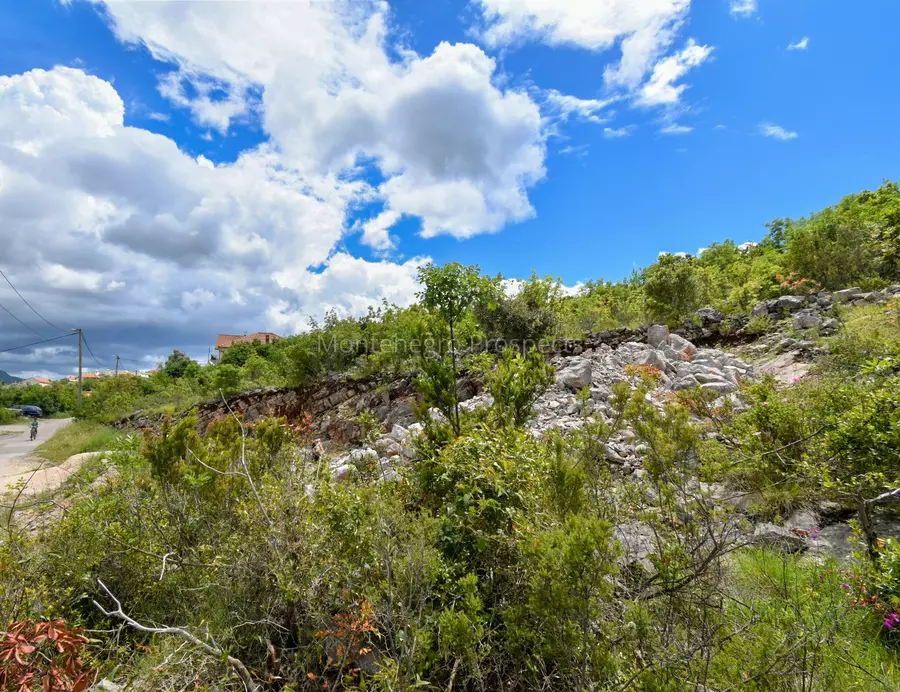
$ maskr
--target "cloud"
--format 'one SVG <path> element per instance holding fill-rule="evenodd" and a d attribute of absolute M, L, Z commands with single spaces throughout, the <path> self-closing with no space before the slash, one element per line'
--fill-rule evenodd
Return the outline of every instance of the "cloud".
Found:
<path fill-rule="evenodd" d="M 402 215 L 392 210 L 387 210 L 361 224 L 363 232 L 362 239 L 363 243 L 377 250 L 386 251 L 394 248 L 394 242 L 390 236 L 389 231 L 402 217 Z"/>
<path fill-rule="evenodd" d="M 636 103 L 641 106 L 649 107 L 658 106 L 665 106 L 669 107 L 677 105 L 683 92 L 688 86 L 684 84 L 675 84 L 693 68 L 703 64 L 709 57 L 713 51 L 712 47 L 697 44 L 694 40 L 690 38 L 684 49 L 662 60 L 655 65 L 651 77 L 640 89 L 636 98 Z"/>
<path fill-rule="evenodd" d="M 549 110 L 562 120 L 568 120 L 573 114 L 576 118 L 599 124 L 607 120 L 598 114 L 618 99 L 613 98 L 607 99 L 583 99 L 563 93 L 554 89 L 549 89 L 545 95 L 545 101 Z"/>
<path fill-rule="evenodd" d="M 767 137 L 771 137 L 783 141 L 787 141 L 795 139 L 799 136 L 797 132 L 791 131 L 772 123 L 760 123 L 758 129 L 761 134 Z"/>
<path fill-rule="evenodd" d="M 175 70 L 162 77 L 159 84 L 159 93 L 175 105 L 190 110 L 194 121 L 200 126 L 213 128 L 223 134 L 227 133 L 231 123 L 239 117 L 249 115 L 254 107 L 254 101 L 248 90 L 224 81 L 212 79 L 183 70 Z"/>
<path fill-rule="evenodd" d="M 688 134 L 693 131 L 692 127 L 676 123 L 667 123 L 659 129 L 660 134 L 669 135 L 683 135 Z"/>
<path fill-rule="evenodd" d="M 803 37 L 802 39 L 794 43 L 792 43 L 787 46 L 787 50 L 792 51 L 804 51 L 808 49 L 810 39 L 807 37 Z"/>
<path fill-rule="evenodd" d="M 3 269 L 16 286 L 50 321 L 63 327 L 83 327 L 96 356 L 106 362 L 114 352 L 130 359 L 154 358 L 175 346 L 202 358 L 217 333 L 303 327 L 306 315 L 321 315 L 326 305 L 352 315 L 385 298 L 403 304 L 413 300 L 416 262 L 370 262 L 335 251 L 346 231 L 347 210 L 372 194 L 368 184 L 330 173 L 308 174 L 288 164 L 269 144 L 245 151 L 233 163 L 219 164 L 183 153 L 172 140 L 147 130 L 125 126 L 123 102 L 111 83 L 71 68 L 59 67 L 0 78 L 0 243 L 4 248 Z M 0 355 L 0 368 L 18 372 L 41 369 L 68 375 L 75 364 L 65 341 L 40 357 L 30 350 Z M 3 348 L 36 340 L 23 329 L 4 328 Z"/>
<path fill-rule="evenodd" d="M 730 11 L 733 16 L 744 18 L 754 15 L 758 9 L 757 0 L 730 0 Z"/>
<path fill-rule="evenodd" d="M 618 128 L 605 127 L 603 131 L 604 138 L 613 139 L 627 137 L 631 135 L 637 127 L 633 125 L 630 125 Z"/>
<path fill-rule="evenodd" d="M 524 40 L 538 40 L 554 45 L 573 45 L 593 51 L 604 51 L 618 45 L 622 54 L 618 63 L 608 68 L 605 79 L 612 84 L 634 86 L 638 84 L 656 59 L 670 44 L 689 12 L 690 0 L 576 0 L 565 2 L 557 0 L 479 0 L 484 20 L 483 39 L 491 46 L 507 45 Z"/>
<path fill-rule="evenodd" d="M 431 55 L 421 56 L 399 45 L 400 60 L 388 57 L 388 5 L 375 0 L 335 3 L 301 0 L 270 4 L 262 13 L 254 3 L 107 3 L 104 7 L 119 40 L 145 45 L 156 57 L 178 67 L 162 81 L 161 90 L 177 105 L 190 109 L 196 122 L 224 133 L 235 118 L 258 117 L 286 164 L 307 176 L 359 176 L 361 167 L 374 167 L 384 182 L 371 192 L 392 216 L 373 220 L 365 242 L 387 248 L 385 221 L 405 216 L 420 217 L 424 237 L 446 234 L 461 238 L 496 230 L 534 215 L 527 191 L 544 176 L 545 134 L 539 107 L 526 92 L 500 88 L 496 62 L 475 45 L 441 43 Z M 579 113 L 592 106 L 587 101 L 570 105 Z"/>
<path fill-rule="evenodd" d="M 714 48 L 690 39 L 681 51 L 666 55 L 689 16 L 691 0 L 534 0 L 477 0 L 484 21 L 479 33 L 486 44 L 493 47 L 509 45 L 524 41 L 539 41 L 553 45 L 571 45 L 598 52 L 619 48 L 621 58 L 605 67 L 604 79 L 613 101 L 626 95 L 637 107 L 659 107 L 671 109 L 678 105 L 687 85 L 678 83 L 690 70 L 706 61 Z"/>
<path fill-rule="evenodd" d="M 419 287 L 417 276 L 419 268 L 431 262 L 430 257 L 416 257 L 399 264 L 386 261 L 371 262 L 356 258 L 345 252 L 340 252 L 333 255 L 319 272 L 286 268 L 275 275 L 276 282 L 282 287 L 296 293 L 304 304 L 318 304 L 322 312 L 334 311 L 341 317 L 364 314 L 369 307 L 380 304 L 383 300 L 402 306 L 411 304 Z M 285 302 L 279 302 L 269 307 L 268 316 L 281 329 L 299 331 L 306 327 L 307 313 L 293 309 Z"/>

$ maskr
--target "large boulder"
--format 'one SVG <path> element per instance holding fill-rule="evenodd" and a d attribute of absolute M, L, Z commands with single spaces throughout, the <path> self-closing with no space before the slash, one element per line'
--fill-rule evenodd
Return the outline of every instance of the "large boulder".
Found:
<path fill-rule="evenodd" d="M 670 334 L 670 346 L 685 360 L 690 360 L 697 354 L 698 350 L 696 346 L 693 343 L 677 334 Z"/>
<path fill-rule="evenodd" d="M 663 354 L 659 351 L 654 349 L 650 349 L 636 358 L 635 363 L 652 367 L 662 372 L 666 371 L 668 367 L 668 363 Z"/>
<path fill-rule="evenodd" d="M 795 313 L 793 317 L 793 327 L 797 330 L 804 330 L 819 326 L 822 324 L 823 320 L 818 311 L 811 309 L 804 309 Z"/>
<path fill-rule="evenodd" d="M 697 310 L 696 314 L 701 320 L 703 324 L 713 324 L 720 323 L 725 320 L 725 316 L 722 312 L 710 307 L 705 307 Z"/>
<path fill-rule="evenodd" d="M 669 342 L 669 328 L 665 325 L 655 324 L 648 327 L 647 334 L 647 342 L 652 348 L 657 349 Z"/>
<path fill-rule="evenodd" d="M 753 543 L 785 554 L 803 552 L 809 547 L 807 538 L 800 531 L 795 532 L 789 529 L 769 523 L 756 526 L 753 537 Z"/>
<path fill-rule="evenodd" d="M 801 296 L 796 296 L 786 295 L 778 298 L 776 304 L 777 308 L 791 312 L 794 312 L 803 308 L 806 304 L 806 299 Z"/>
<path fill-rule="evenodd" d="M 845 303 L 849 302 L 859 295 L 863 293 L 862 289 L 858 287 L 854 287 L 836 291 L 834 292 L 833 297 L 834 301 L 840 303 Z"/>
<path fill-rule="evenodd" d="M 573 391 L 579 391 L 585 387 L 590 387 L 592 382 L 592 371 L 591 360 L 584 358 L 574 358 L 572 361 L 565 369 L 558 373 L 557 378 L 558 383 Z"/>

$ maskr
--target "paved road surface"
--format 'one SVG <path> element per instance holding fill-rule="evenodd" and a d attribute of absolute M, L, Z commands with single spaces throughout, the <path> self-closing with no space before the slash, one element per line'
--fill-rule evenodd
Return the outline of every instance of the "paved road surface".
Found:
<path fill-rule="evenodd" d="M 0 426 L 0 479 L 10 477 L 31 469 L 36 465 L 29 457 L 36 446 L 47 440 L 57 431 L 70 423 L 72 419 L 48 419 L 41 420 L 37 440 L 31 442 L 29 438 L 30 423 L 8 426 Z M 11 436 L 8 432 L 15 432 Z"/>

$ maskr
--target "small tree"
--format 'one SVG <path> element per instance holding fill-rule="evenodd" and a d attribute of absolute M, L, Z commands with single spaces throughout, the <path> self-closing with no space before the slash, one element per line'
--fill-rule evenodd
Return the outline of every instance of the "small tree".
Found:
<path fill-rule="evenodd" d="M 647 268 L 644 273 L 644 290 L 650 319 L 671 323 L 696 310 L 700 305 L 700 286 L 696 263 L 690 258 L 684 258 L 666 254 L 656 263 Z"/>
<path fill-rule="evenodd" d="M 449 353 L 452 376 L 451 390 L 438 397 L 443 400 L 448 398 L 452 399 L 452 409 L 449 417 L 455 433 L 459 435 L 460 421 L 456 382 L 458 375 L 456 347 L 456 337 L 457 327 L 461 319 L 485 290 L 486 282 L 477 266 L 465 267 L 458 263 L 449 263 L 439 268 L 431 264 L 419 269 L 418 279 L 423 288 L 417 295 L 423 307 L 446 323 L 449 333 Z M 445 350 L 439 347 L 438 352 L 440 359 L 445 359 Z M 447 386 L 446 376 L 439 379 Z"/>
<path fill-rule="evenodd" d="M 180 379 L 184 377 L 196 377 L 199 371 L 199 365 L 185 353 L 176 349 L 170 354 L 162 368 L 163 372 L 171 379 Z"/>
<path fill-rule="evenodd" d="M 234 365 L 229 363 L 223 363 L 215 367 L 213 371 L 212 384 L 217 393 L 219 391 L 229 394 L 236 392 L 240 389 L 242 378 L 242 373 L 241 369 Z"/>
<path fill-rule="evenodd" d="M 496 368 L 487 375 L 487 387 L 494 399 L 494 410 L 502 423 L 523 426 L 532 415 L 534 402 L 553 380 L 554 368 L 547 362 L 539 351 L 533 349 L 525 356 L 508 347 L 504 351 Z"/>

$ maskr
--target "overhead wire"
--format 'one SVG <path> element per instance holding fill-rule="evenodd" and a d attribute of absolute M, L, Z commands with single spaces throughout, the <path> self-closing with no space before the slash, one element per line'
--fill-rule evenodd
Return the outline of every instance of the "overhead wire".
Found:
<path fill-rule="evenodd" d="M 0 349 L 0 353 L 4 353 L 42 344 L 45 343 L 55 341 L 72 336 L 76 333 L 72 332 L 54 337 L 44 339 L 40 341 L 4 349 Z"/>
<path fill-rule="evenodd" d="M 102 368 L 106 367 L 97 359 L 90 347 L 84 334 L 82 330 L 82 340 L 90 356 L 98 366 L 98 367 Z"/>
<path fill-rule="evenodd" d="M 8 314 L 14 319 L 27 329 L 38 336 L 43 337 L 45 336 L 31 327 L 26 323 L 14 314 L 7 308 L 4 305 L 0 304 L 0 309 L 4 310 Z"/>
<path fill-rule="evenodd" d="M 0 277 L 1 275 L 20 298 L 40 319 L 53 328 L 63 332 L 67 331 L 59 327 L 48 320 L 31 305 L 18 290 L 4 272 L 0 268 Z"/>
<path fill-rule="evenodd" d="M 0 268 L 0 274 L 17 295 L 33 313 L 49 326 L 57 330 L 65 333 L 60 336 L 24 345 L 3 350 L 0 350 L 0 353 L 16 350 L 66 337 L 71 335 L 75 332 L 70 332 L 59 327 L 46 318 L 23 296 L 4 272 Z M 27 329 L 38 336 L 44 337 L 45 335 L 32 328 L 8 309 L 4 305 L 0 304 L 0 308 Z M 92 360 L 101 368 L 105 367 L 94 354 L 82 330 L 82 340 Z M 117 360 L 137 363 L 141 363 L 144 361 L 122 358 Z"/>

